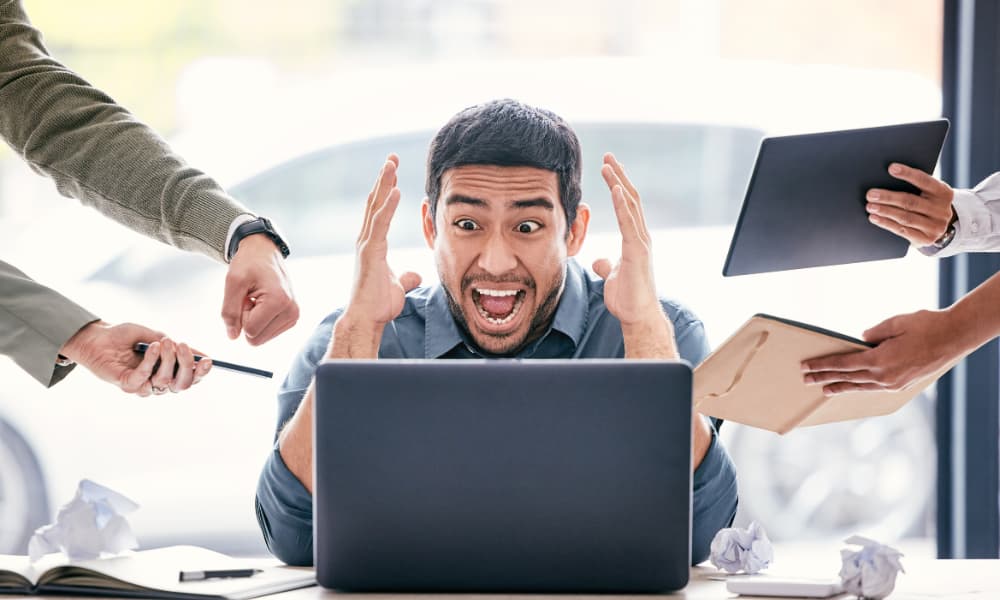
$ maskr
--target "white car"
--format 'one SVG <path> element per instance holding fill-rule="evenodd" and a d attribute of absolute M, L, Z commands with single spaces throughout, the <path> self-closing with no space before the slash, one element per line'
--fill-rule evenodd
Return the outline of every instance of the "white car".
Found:
<path fill-rule="evenodd" d="M 810 96 L 830 83 L 812 71 L 799 76 L 820 82 L 791 99 L 831 113 L 784 118 L 776 96 L 789 75 L 746 65 L 730 65 L 724 73 L 691 72 L 689 82 L 702 85 L 683 106 L 671 88 L 637 99 L 635 114 L 622 115 L 589 76 L 594 69 L 562 64 L 561 78 L 519 73 L 506 93 L 494 93 L 505 86 L 470 73 L 466 90 L 437 90 L 413 99 L 417 108 L 405 115 L 392 114 L 372 129 L 403 132 L 365 138 L 343 113 L 316 127 L 259 125 L 259 135 L 229 139 L 230 152 L 179 137 L 182 152 L 209 172 L 236 178 L 252 173 L 230 189 L 234 196 L 280 225 L 293 253 L 287 264 L 303 312 L 298 327 L 257 349 L 226 339 L 220 317 L 223 266 L 126 234 L 129 244 L 73 285 L 58 286 L 68 295 L 116 321 L 128 320 L 155 326 L 217 358 L 276 371 L 275 380 L 264 380 L 217 370 L 188 393 L 140 399 L 126 395 L 80 371 L 48 391 L 9 364 L 0 365 L 5 384 L 0 392 L 0 552 L 23 551 L 28 535 L 71 496 L 79 479 L 88 477 L 130 496 L 143 506 L 130 519 L 143 547 L 172 542 L 197 543 L 238 554 L 264 551 L 252 508 L 257 475 L 273 442 L 276 413 L 275 393 L 289 363 L 321 318 L 346 302 L 354 266 L 353 250 L 364 200 L 386 154 L 399 153 L 402 199 L 390 232 L 392 266 L 421 272 L 426 284 L 437 280 L 432 257 L 424 245 L 419 220 L 427 145 L 436 126 L 470 102 L 509 94 L 566 115 L 580 136 L 584 153 L 584 198 L 594 213 L 580 262 L 618 255 L 620 240 L 606 187 L 599 173 L 601 153 L 611 150 L 623 162 L 640 191 L 654 241 L 656 277 L 660 292 L 683 302 L 701 317 L 715 346 L 753 314 L 763 311 L 856 335 L 889 315 L 936 305 L 936 262 L 919 256 L 885 262 L 725 279 L 720 272 L 760 138 L 766 134 L 914 120 L 935 115 L 926 83 L 901 79 L 902 89 L 928 101 L 890 114 L 888 104 L 859 114 L 864 104 L 855 99 L 875 77 L 875 73 L 829 73 L 841 97 Z M 830 537 L 857 530 L 890 538 L 925 532 L 933 487 L 934 438 L 926 398 L 921 398 L 893 416 L 818 428 L 781 437 L 728 423 L 722 432 L 739 470 L 742 518 L 760 519 L 774 538 Z M 306 100 L 303 113 L 345 101 L 327 89 L 328 96 L 292 90 Z M 379 77 L 366 75 L 372 94 L 368 115 L 378 115 L 389 103 L 378 95 Z M 557 89 L 575 77 L 586 82 L 580 111 L 570 110 L 576 90 Z M 649 65 L 601 63 L 627 76 L 649 72 Z M 729 98 L 727 109 L 718 95 L 743 85 L 756 92 Z M 323 144 L 319 139 L 343 125 L 345 142 Z M 400 73 L 394 87 L 420 81 L 421 72 Z M 667 82 L 684 82 L 684 74 L 664 75 Z M 654 118 L 658 98 L 666 107 Z"/>

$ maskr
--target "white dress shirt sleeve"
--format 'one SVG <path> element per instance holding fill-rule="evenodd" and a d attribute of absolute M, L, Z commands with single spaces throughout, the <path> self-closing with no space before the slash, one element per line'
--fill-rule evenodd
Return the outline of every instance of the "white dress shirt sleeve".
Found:
<path fill-rule="evenodd" d="M 933 247 L 925 247 L 920 250 L 930 256 L 945 257 L 968 252 L 1000 252 L 1000 171 L 985 179 L 971 190 L 954 190 L 953 206 L 958 219 L 955 224 L 956 234 L 952 241 L 944 248 L 939 250 Z"/>

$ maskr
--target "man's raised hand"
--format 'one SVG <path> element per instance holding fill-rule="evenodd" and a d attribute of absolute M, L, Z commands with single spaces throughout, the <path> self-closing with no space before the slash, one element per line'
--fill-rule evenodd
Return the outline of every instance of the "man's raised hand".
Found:
<path fill-rule="evenodd" d="M 625 174 L 623 167 L 610 152 L 605 155 L 601 173 L 609 187 L 622 238 L 622 253 L 619 262 L 613 265 L 608 259 L 599 259 L 593 263 L 594 271 L 605 280 L 604 296 L 607 309 L 624 324 L 638 322 L 648 319 L 653 315 L 662 315 L 662 308 L 657 297 L 652 267 L 651 241 L 638 192 Z"/>
<path fill-rule="evenodd" d="M 357 241 L 355 271 L 351 299 L 344 313 L 353 323 L 380 328 L 395 318 L 402 311 L 406 293 L 419 285 L 421 280 L 417 273 L 405 272 L 397 278 L 390 268 L 387 261 L 388 246 L 387 237 L 390 225 L 400 199 L 400 190 L 396 187 L 397 181 L 398 156 L 391 154 L 383 165 L 375 184 L 367 200 L 362 229 Z"/>

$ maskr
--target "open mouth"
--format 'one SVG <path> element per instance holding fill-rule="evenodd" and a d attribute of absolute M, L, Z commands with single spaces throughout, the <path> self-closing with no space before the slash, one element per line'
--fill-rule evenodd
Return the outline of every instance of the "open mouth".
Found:
<path fill-rule="evenodd" d="M 496 326 L 502 326 L 512 322 L 519 312 L 526 296 L 524 290 L 506 290 L 479 288 L 473 288 L 472 297 L 479 315 L 489 323 Z"/>

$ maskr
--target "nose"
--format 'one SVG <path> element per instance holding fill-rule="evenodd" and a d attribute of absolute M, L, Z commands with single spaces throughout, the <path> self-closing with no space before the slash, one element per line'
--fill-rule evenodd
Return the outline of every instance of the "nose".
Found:
<path fill-rule="evenodd" d="M 517 259 L 515 253 L 500 231 L 488 238 L 478 258 L 478 267 L 491 274 L 499 276 L 517 269 Z"/>

